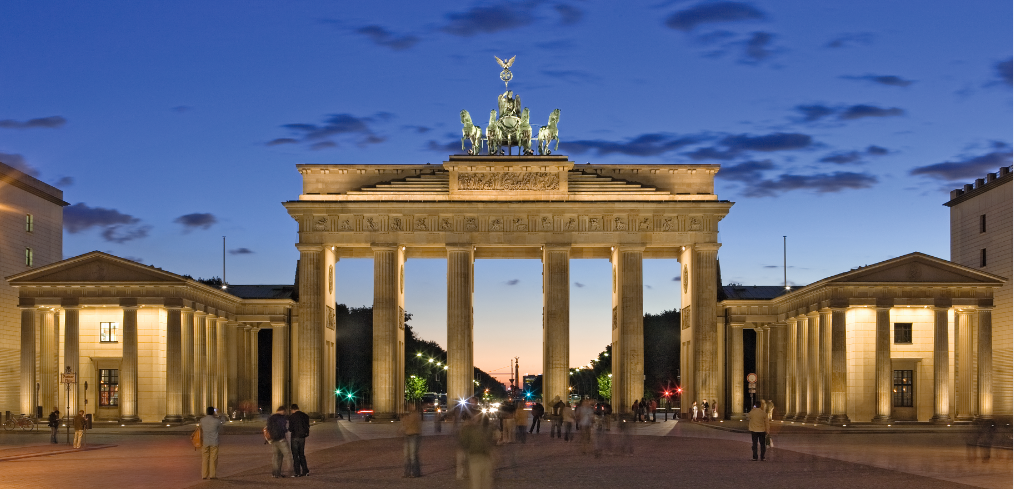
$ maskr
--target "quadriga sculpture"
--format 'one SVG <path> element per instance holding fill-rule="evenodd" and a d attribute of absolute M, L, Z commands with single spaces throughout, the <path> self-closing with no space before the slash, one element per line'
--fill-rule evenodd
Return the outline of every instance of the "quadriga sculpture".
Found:
<path fill-rule="evenodd" d="M 556 139 L 556 144 L 554 151 L 558 150 L 559 144 L 558 124 L 560 116 L 560 109 L 556 109 L 550 113 L 548 125 L 540 127 L 537 138 L 539 142 L 539 153 L 542 155 L 550 155 L 549 147 L 550 141 Z"/>
<path fill-rule="evenodd" d="M 463 126 L 461 143 L 463 152 L 465 149 L 465 140 L 471 141 L 471 146 L 468 150 L 469 155 L 480 154 L 482 146 L 482 131 L 481 127 L 473 124 L 468 110 L 462 110 L 460 115 Z"/>

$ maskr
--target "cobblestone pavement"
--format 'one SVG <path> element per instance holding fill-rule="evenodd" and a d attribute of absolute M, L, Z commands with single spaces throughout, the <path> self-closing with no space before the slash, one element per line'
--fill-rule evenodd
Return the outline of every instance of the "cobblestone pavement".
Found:
<path fill-rule="evenodd" d="M 901 434 L 897 432 L 844 434 L 788 426 L 776 436 L 776 445 L 767 462 L 750 462 L 749 438 L 736 423 L 708 425 L 661 422 L 636 425 L 629 430 L 633 456 L 620 454 L 621 439 L 617 434 L 605 437 L 612 449 L 599 458 L 579 453 L 579 443 L 550 440 L 545 431 L 525 444 L 508 445 L 497 448 L 496 486 L 505 488 L 538 487 L 620 487 L 629 484 L 655 484 L 660 482 L 679 486 L 738 487 L 755 482 L 767 487 L 832 487 L 836 489 L 883 487 L 1012 487 L 1011 451 L 995 449 L 989 462 L 967 458 L 962 436 L 934 430 Z M 423 478 L 402 479 L 402 441 L 396 437 L 397 423 L 330 422 L 313 426 L 307 444 L 310 478 L 270 479 L 269 453 L 259 432 L 259 423 L 229 426 L 223 440 L 218 481 L 201 481 L 199 474 L 200 458 L 186 439 L 191 427 L 134 427 L 95 430 L 88 435 L 88 446 L 107 446 L 89 451 L 68 451 L 66 445 L 48 445 L 48 434 L 0 434 L 0 487 L 53 487 L 96 488 L 163 487 L 167 488 L 196 487 L 203 489 L 253 487 L 468 487 L 454 478 L 454 441 L 447 424 L 441 436 L 434 436 L 432 423 L 425 423 L 421 452 Z M 5 460 L 20 453 L 32 456 Z"/>

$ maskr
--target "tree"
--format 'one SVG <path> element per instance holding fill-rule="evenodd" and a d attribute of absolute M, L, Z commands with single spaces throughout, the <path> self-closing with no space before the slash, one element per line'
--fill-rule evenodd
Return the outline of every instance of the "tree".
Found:
<path fill-rule="evenodd" d="M 607 400 L 611 399 L 611 390 L 612 386 L 611 379 L 611 373 L 607 371 L 599 375 L 597 379 L 598 385 L 598 393 L 600 397 Z"/>
<path fill-rule="evenodd" d="M 405 397 L 408 402 L 418 402 L 422 400 L 424 394 L 428 392 L 428 384 L 425 378 L 413 375 L 406 380 L 406 384 Z"/>

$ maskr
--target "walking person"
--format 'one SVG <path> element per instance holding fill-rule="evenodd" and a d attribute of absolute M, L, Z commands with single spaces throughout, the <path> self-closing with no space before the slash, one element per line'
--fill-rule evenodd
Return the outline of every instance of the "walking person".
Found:
<path fill-rule="evenodd" d="M 401 418 L 401 431 L 404 436 L 404 448 L 405 464 L 403 477 L 408 478 L 420 477 L 419 449 L 420 443 L 422 419 L 421 414 L 417 409 L 415 403 L 409 403 L 407 407 L 407 411 Z"/>
<path fill-rule="evenodd" d="M 216 473 L 218 464 L 219 444 L 219 439 L 224 427 L 224 420 L 216 415 L 216 408 L 209 406 L 206 410 L 206 415 L 201 418 L 198 423 L 201 430 L 201 440 L 202 444 L 201 449 L 202 465 L 201 467 L 202 479 L 217 479 Z"/>
<path fill-rule="evenodd" d="M 310 421 L 308 415 L 300 410 L 297 404 L 293 403 L 290 407 L 292 411 L 288 418 L 288 429 L 291 434 L 290 446 L 291 450 L 294 477 L 308 476 L 309 472 L 305 455 L 305 441 L 309 434 Z"/>
<path fill-rule="evenodd" d="M 775 409 L 774 404 L 772 400 L 767 400 L 765 408 L 766 413 L 767 411 L 768 418 L 769 420 L 773 420 L 773 416 L 774 410 Z"/>
<path fill-rule="evenodd" d="M 632 404 L 631 409 L 632 414 L 634 417 L 634 422 L 638 422 L 641 420 L 640 417 L 639 403 L 636 399 Z"/>
<path fill-rule="evenodd" d="M 541 425 L 541 419 L 545 413 L 545 408 L 540 402 L 536 402 L 532 409 L 532 422 L 531 427 L 528 431 L 530 435 L 534 431 L 537 435 L 540 431 Z"/>
<path fill-rule="evenodd" d="M 587 399 L 581 402 L 577 409 L 576 416 L 581 439 L 581 452 L 585 454 L 592 452 L 592 436 L 594 416 L 594 409 L 591 404 L 591 401 Z"/>
<path fill-rule="evenodd" d="M 658 405 L 657 401 L 653 397 L 649 402 L 648 406 L 651 418 L 651 422 L 656 422 L 656 413 Z"/>
<path fill-rule="evenodd" d="M 73 422 L 74 426 L 74 437 L 73 448 L 77 449 L 81 449 L 87 423 L 84 410 L 80 410 L 78 414 L 74 418 Z"/>
<path fill-rule="evenodd" d="M 574 425 L 575 419 L 574 411 L 568 402 L 563 407 L 561 411 L 561 417 L 564 428 L 564 434 L 563 439 L 568 442 L 573 438 L 572 431 Z"/>
<path fill-rule="evenodd" d="M 526 436 L 527 414 L 524 408 L 525 406 L 524 401 L 518 401 L 515 411 L 515 416 L 516 434 L 515 439 L 521 443 L 526 443 Z"/>
<path fill-rule="evenodd" d="M 712 419 L 716 421 L 719 419 L 719 411 L 718 402 L 716 399 L 711 407 L 712 415 Z"/>
<path fill-rule="evenodd" d="M 703 399 L 702 402 L 702 407 L 703 421 L 708 423 L 710 415 L 709 407 L 710 407 L 708 402 L 707 399 Z"/>
<path fill-rule="evenodd" d="M 290 451 L 286 437 L 286 433 L 288 429 L 288 422 L 285 413 L 285 406 L 279 406 L 275 413 L 268 418 L 264 431 L 266 440 L 271 447 L 272 459 L 272 478 L 283 478 L 282 469 L 285 453 Z"/>
<path fill-rule="evenodd" d="M 551 438 L 556 437 L 561 439 L 562 413 L 564 404 L 559 396 L 555 396 L 553 406 L 552 404 L 551 425 Z"/>
<path fill-rule="evenodd" d="M 493 442 L 493 436 L 488 417 L 476 416 L 464 421 L 459 434 L 458 441 L 459 449 L 466 454 L 468 470 L 469 485 L 470 489 L 493 489 L 493 462 L 492 458 Z"/>
<path fill-rule="evenodd" d="M 758 447 L 758 443 L 760 443 L 760 460 L 764 462 L 766 451 L 766 437 L 770 430 L 770 422 L 765 411 L 760 408 L 759 402 L 755 402 L 752 409 L 748 415 L 748 430 L 751 432 L 753 457 L 751 461 L 757 461 Z"/>
<path fill-rule="evenodd" d="M 54 407 L 52 412 L 48 415 L 48 426 L 51 432 L 51 443 L 55 444 L 58 443 L 57 439 L 57 435 L 60 425 L 60 412 L 58 408 Z"/>

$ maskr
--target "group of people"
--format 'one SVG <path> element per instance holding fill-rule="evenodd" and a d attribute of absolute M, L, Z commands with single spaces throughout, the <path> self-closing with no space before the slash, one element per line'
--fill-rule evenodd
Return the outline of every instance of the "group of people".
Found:
<path fill-rule="evenodd" d="M 635 422 L 648 422 L 650 416 L 650 422 L 656 422 L 656 412 L 658 405 L 657 401 L 655 399 L 651 399 L 646 402 L 645 398 L 641 398 L 639 401 L 635 400 L 630 409 L 635 416 Z"/>
<path fill-rule="evenodd" d="M 87 426 L 87 422 L 84 410 L 80 410 L 73 420 L 74 434 L 73 448 L 80 449 L 83 443 L 84 433 Z M 48 426 L 51 431 L 51 443 L 55 444 L 58 443 L 57 436 L 61 421 L 61 414 L 58 408 L 54 407 L 52 412 L 48 416 Z"/>
<path fill-rule="evenodd" d="M 717 400 L 710 404 L 707 399 L 702 399 L 700 407 L 696 401 L 692 404 L 690 411 L 690 421 L 699 421 L 708 422 L 719 418 L 718 404 Z"/>
<path fill-rule="evenodd" d="M 275 413 L 268 417 L 263 433 L 266 443 L 271 447 L 272 477 L 277 478 L 285 477 L 283 470 L 285 454 L 290 452 L 292 463 L 292 477 L 301 477 L 310 475 L 305 456 L 305 442 L 309 434 L 310 421 L 308 415 L 299 410 L 298 404 L 292 404 L 288 414 L 285 406 L 279 406 Z M 197 422 L 201 431 L 202 479 L 216 479 L 220 434 L 223 432 L 226 420 L 223 416 L 219 416 L 215 407 L 207 407 L 206 415 Z"/>

